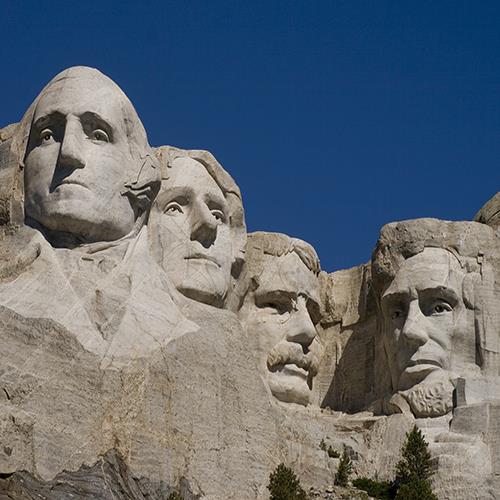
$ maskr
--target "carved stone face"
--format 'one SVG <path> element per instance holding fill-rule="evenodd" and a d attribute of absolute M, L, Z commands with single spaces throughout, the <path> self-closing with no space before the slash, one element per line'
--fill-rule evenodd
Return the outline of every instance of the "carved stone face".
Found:
<path fill-rule="evenodd" d="M 385 340 L 393 384 L 396 390 L 408 390 L 423 382 L 430 383 L 434 380 L 442 380 L 445 373 L 461 363 L 459 358 L 469 356 L 457 348 L 457 339 L 468 337 L 474 339 L 474 327 L 469 321 L 463 298 L 462 286 L 465 275 L 456 258 L 447 250 L 427 247 L 424 251 L 406 260 L 397 273 L 392 283 L 382 296 L 381 301 L 385 324 Z"/>
<path fill-rule="evenodd" d="M 258 287 L 247 295 L 240 313 L 240 317 L 247 330 L 250 341 L 256 355 L 259 368 L 273 395 L 282 402 L 290 402 L 306 405 L 310 402 L 313 379 L 317 372 L 319 344 L 315 339 L 317 334 L 315 325 L 319 320 L 319 284 L 317 276 L 307 268 L 294 252 L 277 257 L 264 254 L 263 271 L 258 277 Z"/>
<path fill-rule="evenodd" d="M 155 227 L 157 246 L 156 252 L 158 260 L 176 288 L 183 294 L 192 299 L 218 307 L 222 307 L 230 285 L 231 277 L 231 269 L 233 257 L 228 205 L 221 189 L 202 164 L 191 158 L 176 158 L 169 169 L 169 178 L 165 181 L 155 202 L 150 221 Z"/>
<path fill-rule="evenodd" d="M 110 241 L 122 237 L 131 231 L 135 220 L 134 211 L 127 197 L 121 194 L 125 184 L 137 173 L 139 159 L 132 159 L 128 143 L 123 112 L 124 101 L 112 85 L 98 79 L 67 78 L 57 81 L 44 92 L 35 109 L 25 161 L 25 204 L 26 214 L 50 230 L 71 233 L 86 241 Z"/>

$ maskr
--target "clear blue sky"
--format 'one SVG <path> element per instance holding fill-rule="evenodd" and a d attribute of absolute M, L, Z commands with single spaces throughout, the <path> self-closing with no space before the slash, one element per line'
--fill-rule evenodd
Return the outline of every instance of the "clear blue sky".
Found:
<path fill-rule="evenodd" d="M 315 246 L 326 271 L 349 267 L 368 260 L 381 226 L 389 221 L 428 216 L 449 219 L 469 219 L 500 187 L 500 1 L 361 1 L 267 0 L 130 2 L 126 1 L 34 1 L 0 0 L 1 126 L 18 121 L 41 87 L 60 70 L 73 65 L 94 65 L 118 83 L 133 101 L 146 127 L 152 145 L 166 144 L 211 150 L 239 184 L 243 192 L 248 229 L 279 231 L 307 240 Z"/>

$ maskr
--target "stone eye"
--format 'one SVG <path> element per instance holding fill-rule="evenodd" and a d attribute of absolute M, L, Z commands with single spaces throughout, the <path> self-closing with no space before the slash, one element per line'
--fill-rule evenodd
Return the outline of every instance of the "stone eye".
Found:
<path fill-rule="evenodd" d="M 49 129 L 45 129 L 41 132 L 40 137 L 43 142 L 47 142 L 51 140 L 53 136 L 53 132 Z"/>
<path fill-rule="evenodd" d="M 102 142 L 109 142 L 109 137 L 107 133 L 100 129 L 98 129 L 93 131 L 91 136 L 93 140 L 99 141 Z"/>
<path fill-rule="evenodd" d="M 452 307 L 447 303 L 445 302 L 441 302 L 436 304 L 432 307 L 431 313 L 434 314 L 443 314 L 443 313 L 452 311 Z"/>
<path fill-rule="evenodd" d="M 181 207 L 178 203 L 172 202 L 168 204 L 164 212 L 164 213 L 172 215 L 175 215 L 183 213 L 183 211 Z"/>
<path fill-rule="evenodd" d="M 394 320 L 400 319 L 403 315 L 403 311 L 399 309 L 396 309 L 392 311 L 390 315 L 391 319 Z"/>
<path fill-rule="evenodd" d="M 211 212 L 215 219 L 221 222 L 223 222 L 225 221 L 225 217 L 224 213 L 220 210 L 212 210 Z"/>
<path fill-rule="evenodd" d="M 292 306 L 286 299 L 269 299 L 259 304 L 260 309 L 261 308 L 267 309 L 274 314 L 283 315 L 291 310 Z"/>

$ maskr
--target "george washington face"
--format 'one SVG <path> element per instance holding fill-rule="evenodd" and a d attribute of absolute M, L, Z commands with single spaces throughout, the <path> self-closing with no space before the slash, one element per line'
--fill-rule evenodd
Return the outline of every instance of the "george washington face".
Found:
<path fill-rule="evenodd" d="M 123 106 L 128 104 L 113 83 L 99 79 L 70 77 L 56 81 L 45 90 L 35 109 L 25 161 L 25 207 L 27 215 L 50 230 L 70 233 L 87 242 L 116 240 L 130 232 L 134 224 L 135 214 L 128 198 L 123 195 L 124 184 L 137 173 L 139 160 L 132 158 L 128 142 Z"/>

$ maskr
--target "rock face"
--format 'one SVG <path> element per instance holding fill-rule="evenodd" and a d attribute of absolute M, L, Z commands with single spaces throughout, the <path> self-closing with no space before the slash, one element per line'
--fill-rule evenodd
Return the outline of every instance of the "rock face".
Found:
<path fill-rule="evenodd" d="M 433 488 L 440 499 L 500 498 L 500 235 L 498 231 L 498 194 L 479 211 L 475 222 L 450 222 L 424 218 L 385 225 L 369 264 L 327 274 L 310 244 L 282 234 L 258 232 L 247 235 L 241 193 L 233 179 L 209 152 L 164 146 L 152 149 L 134 107 L 116 84 L 96 70 L 77 66 L 60 73 L 44 88 L 19 123 L 0 130 L 0 445 L 0 498 L 165 499 L 175 490 L 185 499 L 265 499 L 269 474 L 281 461 L 293 468 L 312 495 L 333 495 L 333 479 L 339 463 L 335 451 L 348 451 L 355 475 L 391 480 L 406 433 L 416 424 L 426 435 L 435 466 Z"/>

